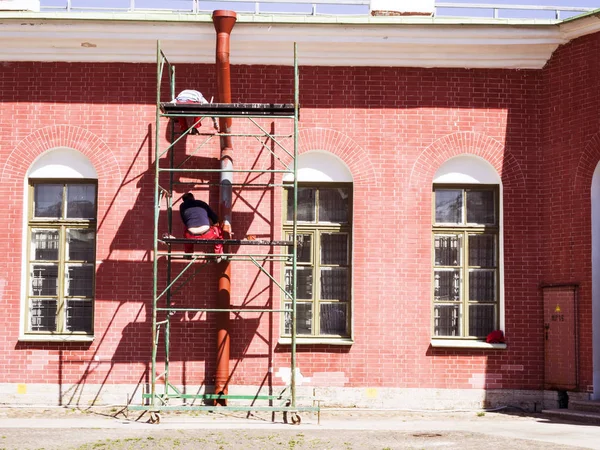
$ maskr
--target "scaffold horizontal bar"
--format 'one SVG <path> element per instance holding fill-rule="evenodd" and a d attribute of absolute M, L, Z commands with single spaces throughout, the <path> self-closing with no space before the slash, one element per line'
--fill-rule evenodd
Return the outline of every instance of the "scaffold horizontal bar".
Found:
<path fill-rule="evenodd" d="M 227 172 L 236 173 L 293 173 L 293 170 L 279 169 L 199 169 L 177 168 L 159 168 L 158 171 L 161 172 L 185 172 L 212 173 Z"/>
<path fill-rule="evenodd" d="M 284 246 L 288 247 L 293 246 L 293 242 L 289 241 L 269 241 L 265 240 L 227 239 L 197 239 L 175 238 L 162 238 L 161 241 L 167 244 L 210 244 L 239 245 L 268 246 Z"/>
<path fill-rule="evenodd" d="M 279 395 L 253 395 L 209 394 L 187 394 L 178 393 L 174 394 L 155 394 L 155 396 L 159 396 L 162 398 L 172 398 L 195 399 L 201 399 L 218 400 L 222 399 L 235 400 L 282 400 L 284 401 L 289 399 L 289 397 L 283 397 Z M 142 394 L 142 398 L 150 399 L 154 396 L 150 393 Z"/>
<path fill-rule="evenodd" d="M 222 118 L 245 119 L 256 119 L 267 118 L 276 120 L 281 119 L 290 120 L 295 118 L 293 116 L 281 115 L 253 114 L 211 114 L 210 116 L 194 114 L 182 113 L 162 113 L 159 117 L 169 118 L 167 119 L 182 117 L 201 117 Z M 219 137 L 219 133 L 204 133 L 200 132 L 199 135 Z M 240 134 L 232 134 L 232 136 L 240 136 Z"/>
<path fill-rule="evenodd" d="M 317 412 L 321 409 L 317 406 L 299 406 L 293 407 L 289 406 L 182 406 L 167 406 L 135 405 L 128 406 L 128 410 L 149 411 L 249 411 L 282 412 Z"/>
<path fill-rule="evenodd" d="M 164 113 L 175 114 L 181 113 L 186 114 L 209 115 L 219 114 L 222 115 L 270 115 L 288 115 L 293 117 L 294 113 L 294 104 L 268 103 L 207 103 L 203 104 L 199 103 L 184 103 L 160 102 L 160 108 Z"/>
<path fill-rule="evenodd" d="M 248 190 L 253 188 L 276 187 L 288 187 L 291 185 L 288 183 L 230 183 L 229 186 L 240 189 L 244 189 Z M 208 186 L 220 186 L 221 183 L 217 182 L 207 182 L 185 181 L 178 181 L 173 183 L 173 185 L 185 185 Z"/>
<path fill-rule="evenodd" d="M 276 313 L 291 312 L 291 310 L 281 309 L 271 309 L 249 308 L 233 308 L 227 309 L 205 308 L 187 308 L 161 307 L 157 307 L 156 310 L 159 311 L 184 312 L 245 312 L 261 312 Z"/>
<path fill-rule="evenodd" d="M 214 254 L 198 253 L 200 254 L 192 254 L 176 252 L 167 252 L 157 252 L 157 256 L 162 257 L 170 256 L 173 259 L 181 259 L 188 262 L 194 259 L 198 261 L 211 260 L 213 256 L 227 256 L 227 261 L 248 261 L 253 258 L 268 261 L 280 261 L 289 260 L 292 256 L 289 254 L 236 254 L 232 253 Z"/>

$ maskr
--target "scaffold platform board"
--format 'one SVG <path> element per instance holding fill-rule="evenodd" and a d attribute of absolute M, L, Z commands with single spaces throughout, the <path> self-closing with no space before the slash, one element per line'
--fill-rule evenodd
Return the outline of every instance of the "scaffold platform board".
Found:
<path fill-rule="evenodd" d="M 271 241 L 267 240 L 227 239 L 199 239 L 177 238 L 161 238 L 159 240 L 167 244 L 203 244 L 212 245 L 216 244 L 231 245 L 243 245 L 266 246 L 284 246 L 289 247 L 293 246 L 293 242 L 289 241 Z"/>
<path fill-rule="evenodd" d="M 258 116 L 294 116 L 294 104 L 266 103 L 208 103 L 204 104 L 198 103 L 186 103 L 160 102 L 160 110 L 165 114 L 175 115 L 186 114 L 194 114 L 200 116 L 222 115 L 231 116 L 241 115 Z"/>

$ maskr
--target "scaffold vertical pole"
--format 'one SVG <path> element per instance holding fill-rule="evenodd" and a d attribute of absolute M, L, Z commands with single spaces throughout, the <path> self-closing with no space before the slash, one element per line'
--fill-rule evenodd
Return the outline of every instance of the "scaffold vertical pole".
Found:
<path fill-rule="evenodd" d="M 170 348 L 171 314 L 167 313 L 165 321 L 165 361 L 164 376 L 165 394 L 168 395 L 170 383 Z M 174 172 L 169 171 L 169 186 L 166 194 L 168 231 L 172 235 L 172 202 L 174 179 Z M 168 65 L 168 71 L 170 87 L 170 93 L 171 99 L 175 98 L 175 66 Z M 166 287 L 171 284 L 172 271 L 171 270 L 171 251 L 166 259 Z M 175 164 L 174 153 L 174 148 L 170 146 L 169 155 L 169 167 L 173 168 Z M 166 303 L 167 307 L 171 307 L 171 289 L 166 290 Z M 175 141 L 174 130 L 174 125 L 171 120 L 170 129 L 170 144 Z M 158 279 L 158 272 L 154 275 Z"/>
<path fill-rule="evenodd" d="M 292 314 L 291 347 L 291 401 L 292 407 L 296 408 L 296 316 L 297 301 L 296 303 L 297 289 L 297 205 L 298 200 L 297 195 L 298 186 L 297 171 L 298 143 L 298 127 L 299 105 L 299 76 L 297 58 L 297 44 L 295 41 L 294 46 L 294 123 L 293 144 L 294 148 L 293 167 L 293 224 L 292 237 L 293 241 L 292 270 Z"/>
<path fill-rule="evenodd" d="M 156 375 L 157 353 L 158 344 L 157 339 L 157 306 L 158 276 L 158 224 L 160 208 L 159 173 L 159 148 L 160 126 L 160 85 L 162 77 L 163 62 L 161 55 L 160 41 L 157 41 L 157 81 L 155 135 L 155 157 L 154 210 L 154 225 L 153 248 L 153 282 L 152 305 L 152 351 L 151 372 L 150 376 L 151 384 L 151 396 L 152 406 L 155 406 L 156 390 Z"/>

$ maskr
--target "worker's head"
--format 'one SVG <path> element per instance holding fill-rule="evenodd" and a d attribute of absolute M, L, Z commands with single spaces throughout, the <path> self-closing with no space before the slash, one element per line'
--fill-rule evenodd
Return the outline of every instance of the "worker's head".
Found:
<path fill-rule="evenodd" d="M 194 200 L 195 198 L 194 196 L 190 191 L 182 196 L 182 199 L 184 202 L 190 200 Z"/>

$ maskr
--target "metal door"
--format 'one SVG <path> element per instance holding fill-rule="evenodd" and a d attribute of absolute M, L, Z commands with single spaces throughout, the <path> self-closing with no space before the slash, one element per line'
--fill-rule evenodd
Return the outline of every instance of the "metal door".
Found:
<path fill-rule="evenodd" d="M 543 286 L 544 320 L 545 364 L 545 389 L 571 390 L 577 388 L 577 333 L 576 318 L 577 286 L 573 285 Z"/>

